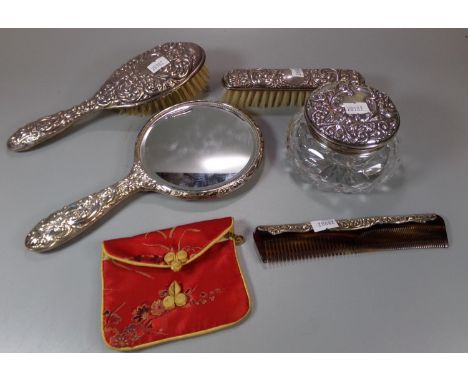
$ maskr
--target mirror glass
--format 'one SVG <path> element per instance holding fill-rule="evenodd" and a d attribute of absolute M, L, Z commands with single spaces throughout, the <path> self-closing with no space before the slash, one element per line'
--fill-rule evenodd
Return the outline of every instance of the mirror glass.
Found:
<path fill-rule="evenodd" d="M 157 121 L 147 133 L 141 148 L 141 159 L 147 173 L 154 178 L 161 178 L 167 182 L 179 188 L 197 190 L 216 187 L 229 181 L 241 172 L 256 154 L 255 135 L 251 124 L 227 109 L 206 105 L 192 105 L 171 112 L 165 117 Z"/>

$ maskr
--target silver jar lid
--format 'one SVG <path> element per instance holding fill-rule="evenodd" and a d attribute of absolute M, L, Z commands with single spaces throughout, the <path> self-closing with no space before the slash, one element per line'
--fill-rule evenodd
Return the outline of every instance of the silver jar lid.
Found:
<path fill-rule="evenodd" d="M 399 114 L 392 100 L 384 93 L 374 88 L 365 85 L 337 82 L 322 87 L 311 93 L 305 104 L 304 113 L 310 130 L 315 137 L 336 150 L 347 153 L 361 153 L 375 150 L 383 146 L 395 135 L 398 130 L 400 122 Z"/>

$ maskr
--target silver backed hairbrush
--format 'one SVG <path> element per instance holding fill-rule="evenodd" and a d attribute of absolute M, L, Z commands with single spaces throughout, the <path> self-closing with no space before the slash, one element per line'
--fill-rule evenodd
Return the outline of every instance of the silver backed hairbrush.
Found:
<path fill-rule="evenodd" d="M 26 151 L 57 135 L 73 125 L 79 120 L 88 115 L 106 109 L 116 109 L 131 114 L 152 114 L 174 104 L 193 99 L 206 89 L 208 82 L 208 73 L 205 64 L 205 52 L 198 44 L 187 42 L 169 42 L 155 47 L 133 58 L 121 67 L 113 72 L 94 96 L 71 108 L 42 118 L 26 125 L 15 132 L 9 139 L 7 143 L 8 148 L 15 151 Z"/>
<path fill-rule="evenodd" d="M 226 90 L 224 96 L 224 101 L 238 107 L 264 107 L 269 108 L 287 106 L 303 106 L 310 92 L 328 83 L 343 81 L 358 84 L 365 84 L 364 78 L 358 71 L 347 69 L 334 69 L 328 68 L 306 69 L 295 68 L 287 69 L 274 69 L 258 68 L 256 69 L 237 69 L 227 72 L 223 77 L 223 84 Z"/>
<path fill-rule="evenodd" d="M 448 240 L 444 220 L 437 214 L 419 214 L 417 215 L 383 216 L 347 219 L 332 219 L 300 224 L 290 224 L 263 226 L 257 227 L 254 233 L 254 239 L 261 258 L 263 262 L 274 262 L 310 258 L 372 252 L 383 250 L 395 250 L 417 248 L 448 248 Z"/>

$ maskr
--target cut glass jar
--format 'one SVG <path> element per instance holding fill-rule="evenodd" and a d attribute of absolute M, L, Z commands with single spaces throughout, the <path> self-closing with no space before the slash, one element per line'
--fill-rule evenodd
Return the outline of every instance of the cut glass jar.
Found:
<path fill-rule="evenodd" d="M 400 120 L 398 112 L 392 100 L 385 93 L 366 85 L 353 84 L 340 82 L 326 85 L 313 92 L 307 100 L 303 111 L 295 116 L 289 125 L 287 142 L 288 158 L 294 170 L 302 180 L 323 191 L 354 193 L 371 191 L 378 185 L 388 180 L 395 172 L 399 164 L 396 134 L 399 128 Z"/>

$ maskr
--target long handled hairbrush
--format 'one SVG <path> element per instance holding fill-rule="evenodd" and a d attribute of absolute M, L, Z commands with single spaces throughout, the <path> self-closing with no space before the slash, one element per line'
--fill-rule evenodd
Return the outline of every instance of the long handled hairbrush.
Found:
<path fill-rule="evenodd" d="M 223 76 L 223 84 L 226 90 L 223 101 L 239 107 L 265 107 L 269 108 L 287 106 L 303 106 L 310 92 L 328 83 L 342 81 L 361 84 L 365 83 L 363 76 L 355 70 L 341 69 L 322 68 L 320 69 L 241 69 L 231 70 Z"/>
<path fill-rule="evenodd" d="M 207 69 L 204 65 L 205 59 L 205 51 L 195 43 L 183 42 L 172 42 L 157 46 L 133 58 L 120 68 L 115 70 L 94 96 L 71 108 L 42 118 L 26 125 L 18 130 L 8 139 L 7 146 L 13 151 L 26 151 L 49 139 L 70 127 L 86 115 L 105 109 L 116 109 L 132 114 L 152 114 L 171 105 L 196 98 L 208 86 L 208 74 Z"/>
<path fill-rule="evenodd" d="M 257 227 L 254 233 L 254 239 L 263 262 L 273 262 L 299 259 L 362 253 L 383 250 L 395 250 L 415 248 L 448 248 L 448 240 L 444 220 L 436 214 L 422 214 L 418 215 L 386 216 L 319 221 L 309 223 L 262 226 Z"/>

